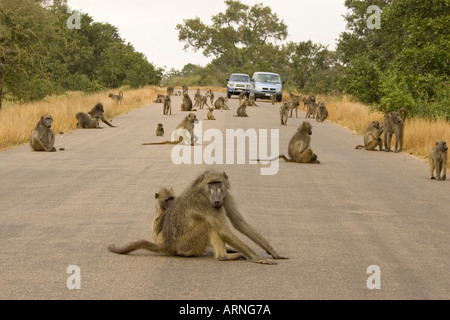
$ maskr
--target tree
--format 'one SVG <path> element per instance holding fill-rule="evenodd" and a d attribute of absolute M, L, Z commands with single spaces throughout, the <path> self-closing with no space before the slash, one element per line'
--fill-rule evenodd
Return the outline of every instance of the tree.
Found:
<path fill-rule="evenodd" d="M 235 66 L 240 68 L 256 64 L 266 58 L 270 58 L 269 54 L 271 50 L 267 50 L 273 42 L 285 40 L 287 36 L 287 27 L 270 8 L 259 4 L 250 7 L 237 0 L 226 0 L 227 10 L 223 13 L 219 13 L 211 18 L 213 24 L 209 26 L 205 24 L 198 18 L 184 20 L 184 24 L 179 24 L 175 27 L 179 32 L 179 40 L 186 42 L 185 49 L 192 47 L 195 51 L 203 50 L 203 54 L 207 57 L 223 58 L 230 62 Z"/>

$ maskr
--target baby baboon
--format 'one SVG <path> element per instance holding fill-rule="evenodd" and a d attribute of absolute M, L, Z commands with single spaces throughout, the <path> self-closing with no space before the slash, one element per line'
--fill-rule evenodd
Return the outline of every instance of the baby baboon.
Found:
<path fill-rule="evenodd" d="M 109 97 L 115 101 L 117 103 L 121 103 L 123 100 L 123 92 L 121 91 L 119 91 L 119 95 L 116 95 L 112 93 L 109 94 Z"/>
<path fill-rule="evenodd" d="M 287 125 L 288 116 L 289 110 L 289 103 L 285 101 L 280 107 L 280 117 L 281 125 Z"/>
<path fill-rule="evenodd" d="M 98 103 L 92 110 L 88 112 L 92 118 L 97 118 L 106 124 L 111 127 L 117 127 L 113 125 L 104 117 L 104 109 L 102 104 L 100 103 Z"/>
<path fill-rule="evenodd" d="M 99 125 L 99 119 L 97 115 L 94 119 L 89 113 L 84 112 L 80 112 L 76 114 L 77 123 L 77 127 L 81 128 L 90 129 L 102 129 Z"/>
<path fill-rule="evenodd" d="M 158 239 L 158 237 L 162 229 L 165 214 L 168 208 L 174 203 L 175 197 L 173 189 L 162 188 L 158 193 L 155 193 L 155 199 L 157 200 L 156 205 L 156 209 L 153 221 L 152 227 L 154 235 L 154 239 Z"/>
<path fill-rule="evenodd" d="M 167 115 L 172 114 L 171 111 L 171 100 L 170 95 L 167 95 L 164 100 L 163 109 L 163 115 Z"/>
<path fill-rule="evenodd" d="M 167 95 L 169 95 L 169 96 L 174 94 L 174 87 L 170 86 L 168 86 L 167 89 Z"/>
<path fill-rule="evenodd" d="M 398 112 L 390 112 L 385 116 L 384 123 L 383 128 L 384 126 L 384 143 L 386 152 L 391 152 L 391 144 L 392 136 L 395 135 L 395 146 L 394 153 L 401 152 L 403 148 L 403 140 L 404 122 L 406 118 L 406 113 L 407 113 L 405 108 L 401 108 Z"/>
<path fill-rule="evenodd" d="M 184 93 L 183 96 L 182 100 L 181 111 L 198 111 L 194 109 L 193 108 L 193 104 L 191 99 L 188 94 L 189 93 Z"/>
<path fill-rule="evenodd" d="M 185 144 L 189 145 L 189 144 L 193 146 L 198 139 L 194 134 L 194 124 L 198 124 L 198 119 L 194 113 L 190 113 L 176 128 L 176 134 L 179 138 L 178 141 L 168 141 L 157 143 L 144 143 L 141 145 L 155 145 L 172 144 L 176 145 L 182 142 Z"/>
<path fill-rule="evenodd" d="M 212 247 L 218 261 L 235 260 L 245 257 L 251 262 L 263 264 L 275 264 L 274 262 L 258 255 L 232 232 L 228 226 L 227 217 L 236 229 L 251 239 L 275 259 L 287 259 L 278 254 L 264 237 L 259 234 L 252 226 L 245 221 L 229 191 L 230 183 L 226 174 L 214 171 L 206 171 L 197 178 L 175 201 L 167 210 L 164 215 L 161 234 L 155 243 L 144 240 L 133 242 L 123 247 L 116 247 L 113 243 L 107 247 L 112 253 L 125 254 L 140 249 L 186 257 L 203 256 L 208 245 Z M 237 253 L 227 253 L 226 246 L 227 244 L 238 251 Z"/>
<path fill-rule="evenodd" d="M 156 99 L 152 102 L 155 103 L 164 103 L 165 97 L 163 94 L 158 94 Z"/>
<path fill-rule="evenodd" d="M 213 114 L 214 109 L 212 108 L 208 108 L 209 110 L 207 114 L 207 120 L 216 120 Z"/>
<path fill-rule="evenodd" d="M 30 146 L 34 151 L 38 151 L 55 152 L 56 150 L 54 146 L 55 140 L 55 136 L 51 129 L 52 124 L 53 120 L 52 116 L 47 114 L 43 114 L 31 134 L 30 141 Z"/>
<path fill-rule="evenodd" d="M 310 147 L 310 143 L 312 132 L 312 128 L 309 122 L 303 122 L 300 126 L 297 131 L 291 139 L 289 143 L 288 152 L 290 159 L 283 154 L 276 158 L 267 160 L 263 160 L 257 159 L 257 161 L 273 161 L 279 159 L 283 159 L 287 162 L 303 163 L 307 163 L 320 164 L 320 162 L 317 155 L 313 153 Z"/>
<path fill-rule="evenodd" d="M 318 106 L 317 104 L 316 117 L 316 121 L 319 122 L 324 122 L 328 116 L 328 112 L 326 107 L 324 103 L 323 102 L 319 102 Z"/>
<path fill-rule="evenodd" d="M 436 179 L 434 176 L 434 170 L 436 169 L 437 180 L 446 180 L 447 160 L 447 154 L 448 148 L 445 141 L 441 140 L 437 141 L 430 154 L 430 169 L 431 179 Z M 441 177 L 441 171 L 443 172 Z"/>
<path fill-rule="evenodd" d="M 230 110 L 226 103 L 226 98 L 222 97 L 219 97 L 214 104 L 215 109 L 220 110 Z"/>
<path fill-rule="evenodd" d="M 245 97 L 244 100 L 240 107 L 237 110 L 237 117 L 248 117 L 247 113 L 246 112 L 247 101 Z"/>
<path fill-rule="evenodd" d="M 162 123 L 158 123 L 156 131 L 156 136 L 164 136 L 164 130 L 163 125 Z"/>
<path fill-rule="evenodd" d="M 381 138 L 380 137 L 384 130 L 384 128 L 379 126 L 380 125 L 379 121 L 372 121 L 370 125 L 367 128 L 364 137 L 364 145 L 358 145 L 355 149 L 365 148 L 365 149 L 370 151 L 374 151 L 377 146 L 379 147 L 379 151 L 382 151 L 382 145 L 383 143 Z"/>

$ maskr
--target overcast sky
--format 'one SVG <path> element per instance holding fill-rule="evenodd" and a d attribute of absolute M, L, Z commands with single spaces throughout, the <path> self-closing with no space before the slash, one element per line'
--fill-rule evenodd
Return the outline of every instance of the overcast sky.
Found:
<path fill-rule="evenodd" d="M 225 10 L 226 6 L 223 0 L 130 0 L 68 0 L 69 7 L 74 10 L 79 10 L 91 16 L 97 22 L 107 22 L 117 27 L 122 38 L 133 45 L 137 51 L 144 53 L 150 61 L 158 67 L 169 69 L 182 69 L 184 65 L 191 63 L 205 66 L 211 59 L 206 59 L 200 51 L 196 53 L 191 49 L 183 50 L 184 43 L 178 41 L 178 33 L 175 28 L 177 24 L 182 24 L 183 20 L 198 17 L 205 23 L 210 24 L 210 17 Z M 329 47 L 329 49 L 335 49 L 336 42 L 341 32 L 345 31 L 346 24 L 343 15 L 347 12 L 343 0 L 240 0 L 250 6 L 259 3 L 269 6 L 288 27 L 289 34 L 287 41 L 301 42 L 311 40 Z"/>

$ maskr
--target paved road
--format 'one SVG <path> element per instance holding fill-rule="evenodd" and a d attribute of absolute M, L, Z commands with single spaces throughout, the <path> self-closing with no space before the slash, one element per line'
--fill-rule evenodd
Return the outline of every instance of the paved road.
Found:
<path fill-rule="evenodd" d="M 172 116 L 162 116 L 162 104 L 152 104 L 114 119 L 117 128 L 106 127 L 102 130 L 80 130 L 57 136 L 56 146 L 66 148 L 62 153 L 32 153 L 27 145 L 0 153 L 0 299 L 333 299 L 449 299 L 450 235 L 450 182 L 429 181 L 428 165 L 408 155 L 354 150 L 363 138 L 335 124 L 310 121 L 313 125 L 312 148 L 319 155 L 320 165 L 281 163 L 275 175 L 261 175 L 262 164 L 216 165 L 212 167 L 228 172 L 234 195 L 248 221 L 267 238 L 280 254 L 290 257 L 273 266 L 259 265 L 245 261 L 217 262 L 210 252 L 202 258 L 181 258 L 141 252 L 126 256 L 112 254 L 105 249 L 110 242 L 121 243 L 149 237 L 154 208 L 154 194 L 161 186 L 172 186 L 178 194 L 200 173 L 209 167 L 205 164 L 173 165 L 171 158 L 172 146 L 141 146 L 142 142 L 162 141 L 153 135 L 157 122 L 165 123 L 166 137 L 186 114 L 179 111 L 181 100 L 175 96 Z M 230 101 L 231 111 L 215 111 L 216 121 L 203 121 L 203 132 L 216 127 L 225 135 L 225 129 L 279 129 L 280 152 L 287 152 L 288 141 L 304 118 L 304 113 L 288 121 L 288 127 L 279 125 L 278 106 L 258 101 L 261 107 L 248 108 L 249 118 L 236 118 L 237 98 Z M 80 267 L 81 290 L 69 290 L 67 268 L 72 265 Z M 368 290 L 368 266 L 379 266 L 372 276 L 381 276 L 370 283 L 382 285 L 380 289 Z M 242 236 L 260 255 L 266 254 Z M 205 118 L 207 109 L 197 112 L 199 119 Z"/>

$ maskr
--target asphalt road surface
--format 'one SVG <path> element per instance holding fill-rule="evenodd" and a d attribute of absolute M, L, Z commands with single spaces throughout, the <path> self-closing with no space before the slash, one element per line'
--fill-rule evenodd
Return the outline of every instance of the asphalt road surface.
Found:
<path fill-rule="evenodd" d="M 287 153 L 288 141 L 305 118 L 303 111 L 298 118 L 289 118 L 287 126 L 280 126 L 279 106 L 258 100 L 259 107 L 247 107 L 249 118 L 234 118 L 238 104 L 236 97 L 229 101 L 230 111 L 214 111 L 217 121 L 202 121 L 202 131 L 213 135 L 218 143 L 222 132 L 223 144 L 212 153 L 209 141 L 203 140 L 204 157 L 197 157 L 197 164 L 175 164 L 172 155 L 173 146 L 141 146 L 142 142 L 158 142 L 168 139 L 171 132 L 186 114 L 180 111 L 181 97 L 173 97 L 173 116 L 162 116 L 162 104 L 152 104 L 113 119 L 116 129 L 102 124 L 104 130 L 79 130 L 56 136 L 56 147 L 66 149 L 55 153 L 32 152 L 27 144 L 0 153 L 0 299 L 238 299 L 242 300 L 365 299 L 450 299 L 450 209 L 450 182 L 430 181 L 427 164 L 404 153 L 400 154 L 355 150 L 356 145 L 362 143 L 362 137 L 330 122 L 319 123 L 309 118 L 313 126 L 312 148 L 321 161 L 320 166 L 280 162 L 278 170 L 269 175 L 262 175 L 263 164 L 250 164 L 247 153 L 244 164 L 225 164 L 238 151 L 227 143 L 226 128 L 257 133 L 258 143 L 268 136 L 271 143 L 268 150 L 279 142 L 279 153 Z M 225 262 L 216 261 L 210 249 L 204 257 L 182 258 L 142 251 L 127 255 L 112 254 L 106 249 L 109 243 L 123 244 L 137 239 L 151 239 L 151 226 L 155 205 L 154 193 L 164 186 L 172 186 L 179 195 L 196 176 L 208 168 L 225 171 L 230 178 L 233 194 L 247 220 L 265 237 L 280 254 L 291 258 L 277 261 L 278 265 L 259 265 L 244 260 Z M 259 254 L 266 257 L 266 253 L 247 238 L 235 232 Z M 156 137 L 154 133 L 158 122 L 164 123 L 166 137 Z M 224 164 L 209 165 L 204 162 L 212 156 L 223 159 Z M 195 112 L 200 120 L 206 118 L 207 109 Z"/>

